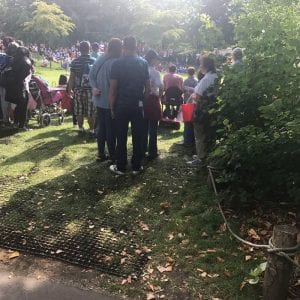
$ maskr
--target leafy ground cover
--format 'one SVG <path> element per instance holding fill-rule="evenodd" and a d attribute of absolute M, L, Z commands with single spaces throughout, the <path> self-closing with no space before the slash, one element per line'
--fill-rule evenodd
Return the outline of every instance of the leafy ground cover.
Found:
<path fill-rule="evenodd" d="M 128 175 L 124 177 L 117 177 L 108 172 L 108 164 L 95 162 L 96 144 L 91 140 L 78 138 L 70 122 L 60 126 L 52 126 L 1 138 L 0 151 L 1 184 L 0 197 L 1 205 L 12 202 L 20 197 L 28 197 L 39 203 L 42 208 L 41 217 L 51 211 L 50 203 L 54 201 L 61 212 L 76 216 L 76 211 L 91 207 L 86 217 L 102 216 L 105 212 L 117 217 L 119 212 L 126 213 L 128 222 L 134 227 L 142 245 L 149 252 L 150 258 L 141 277 L 136 280 L 132 278 L 120 278 L 91 271 L 94 276 L 87 279 L 84 275 L 78 275 L 73 281 L 80 285 L 95 289 L 101 288 L 110 293 L 124 295 L 128 297 L 144 299 L 150 297 L 172 299 L 258 299 L 261 293 L 259 285 L 243 285 L 250 271 L 264 260 L 264 254 L 242 246 L 230 238 L 214 203 L 212 194 L 207 187 L 207 172 L 196 172 L 186 167 L 185 162 L 192 154 L 191 150 L 183 149 L 173 144 L 181 139 L 182 132 L 161 130 L 159 136 L 160 159 L 146 166 L 146 171 L 139 178 Z M 291 223 L 295 221 L 294 212 L 286 207 L 270 213 L 256 208 L 247 214 L 227 209 L 226 212 L 237 231 L 253 240 L 264 242 L 271 232 L 272 224 L 280 222 Z M 66 280 L 68 274 L 53 275 L 56 280 Z M 52 263 L 44 260 L 45 265 L 51 269 Z M 75 268 L 81 274 L 86 271 L 79 268 Z M 71 221 L 67 226 L 74 226 Z M 25 259 L 20 256 L 17 260 Z"/>

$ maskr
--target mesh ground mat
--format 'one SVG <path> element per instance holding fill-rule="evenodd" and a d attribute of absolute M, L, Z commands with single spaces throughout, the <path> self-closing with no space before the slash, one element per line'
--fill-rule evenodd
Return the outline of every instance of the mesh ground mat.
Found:
<path fill-rule="evenodd" d="M 125 277 L 131 275 L 136 276 L 140 275 L 147 261 L 147 254 L 140 242 L 134 230 L 133 222 L 128 218 L 128 211 L 114 212 L 106 208 L 101 211 L 101 207 L 96 209 L 94 205 L 99 205 L 100 201 L 83 206 L 77 205 L 74 195 L 70 196 L 71 186 L 69 191 L 56 191 L 47 186 L 42 186 L 38 188 L 22 190 L 14 194 L 0 209 L 0 247 L 18 250 L 28 253 L 57 259 L 88 268 L 92 268 L 108 274 Z M 54 196 L 52 200 L 45 196 L 45 189 Z M 84 197 L 84 192 L 80 191 L 78 195 Z M 2 182 L 2 188 L 12 188 L 5 186 Z M 98 212 L 93 216 L 93 210 Z"/>

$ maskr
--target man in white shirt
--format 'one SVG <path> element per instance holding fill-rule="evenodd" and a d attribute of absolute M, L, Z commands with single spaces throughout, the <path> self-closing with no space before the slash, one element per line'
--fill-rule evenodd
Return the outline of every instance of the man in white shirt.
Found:
<path fill-rule="evenodd" d="M 208 117 L 208 113 L 203 109 L 202 111 L 203 106 L 207 105 L 210 100 L 214 95 L 214 91 L 210 89 L 214 85 L 215 81 L 218 77 L 216 73 L 215 63 L 213 59 L 208 57 L 201 57 L 201 71 L 204 75 L 195 88 L 196 99 L 197 105 L 197 109 L 200 113 L 200 118 L 196 118 L 194 122 L 194 129 L 196 149 L 196 154 L 193 158 L 193 160 L 188 162 L 189 165 L 197 167 L 206 166 L 205 160 L 207 155 L 207 144 L 209 125 Z"/>

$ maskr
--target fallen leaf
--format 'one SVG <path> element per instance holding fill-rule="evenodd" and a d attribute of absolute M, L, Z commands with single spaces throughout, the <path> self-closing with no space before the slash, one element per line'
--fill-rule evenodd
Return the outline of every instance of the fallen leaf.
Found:
<path fill-rule="evenodd" d="M 147 297 L 146 300 L 152 300 L 156 299 L 154 293 L 147 293 Z"/>
<path fill-rule="evenodd" d="M 160 203 L 160 205 L 161 209 L 166 210 L 170 208 L 170 203 L 167 201 Z"/>
<path fill-rule="evenodd" d="M 56 254 L 59 254 L 65 251 L 58 249 L 56 252 Z"/>
<path fill-rule="evenodd" d="M 206 273 L 208 272 L 204 272 L 199 275 L 204 278 L 207 277 L 208 274 Z"/>
<path fill-rule="evenodd" d="M 220 263 L 224 263 L 225 260 L 223 258 L 219 257 L 217 257 L 217 261 Z"/>
<path fill-rule="evenodd" d="M 172 232 L 168 234 L 168 238 L 169 240 L 173 240 L 174 238 L 174 233 Z"/>
<path fill-rule="evenodd" d="M 96 225 L 89 225 L 89 229 L 93 229 L 95 226 Z"/>
<path fill-rule="evenodd" d="M 185 241 L 184 239 L 181 243 L 181 245 L 185 246 L 189 244 L 189 240 L 187 238 Z"/>
<path fill-rule="evenodd" d="M 225 232 L 227 229 L 227 227 L 226 223 L 222 223 L 224 224 L 221 224 L 219 228 L 219 232 Z"/>
<path fill-rule="evenodd" d="M 125 263 L 126 262 L 126 258 L 121 258 L 121 265 Z"/>
<path fill-rule="evenodd" d="M 174 268 L 170 265 L 166 267 L 160 266 L 158 266 L 157 269 L 160 273 L 169 272 L 171 272 L 173 269 Z"/>
<path fill-rule="evenodd" d="M 264 236 L 265 236 L 269 233 L 268 232 L 267 230 L 264 230 L 260 231 L 260 234 Z"/>
<path fill-rule="evenodd" d="M 142 249 L 144 253 L 148 253 L 152 252 L 152 250 L 146 246 L 142 247 Z"/>
<path fill-rule="evenodd" d="M 220 276 L 220 275 L 216 273 L 211 273 L 213 274 L 208 274 L 208 277 L 211 278 L 216 278 Z"/>
<path fill-rule="evenodd" d="M 246 281 L 243 281 L 240 286 L 240 290 L 241 292 L 247 283 Z"/>
<path fill-rule="evenodd" d="M 215 249 L 207 249 L 206 252 L 209 253 L 215 253 L 218 251 Z"/>
<path fill-rule="evenodd" d="M 246 255 L 245 257 L 245 261 L 248 261 L 252 259 L 252 256 L 250 255 Z"/>
<path fill-rule="evenodd" d="M 107 255 L 105 255 L 103 260 L 106 262 L 108 262 L 112 261 L 112 257 Z"/>
<path fill-rule="evenodd" d="M 167 256 L 166 259 L 167 262 L 173 264 L 174 263 L 174 259 L 169 256 Z"/>
<path fill-rule="evenodd" d="M 232 275 L 229 271 L 225 270 L 224 273 L 225 276 L 229 278 L 230 277 L 232 277 Z"/>
<path fill-rule="evenodd" d="M 152 274 L 154 272 L 154 268 L 153 270 L 150 266 L 147 268 L 147 272 L 150 274 Z"/>
<path fill-rule="evenodd" d="M 15 252 L 10 253 L 8 257 L 10 258 L 8 259 L 12 259 L 20 256 L 20 253 L 17 251 L 13 251 Z"/>
<path fill-rule="evenodd" d="M 148 284 L 147 287 L 147 289 L 152 291 L 153 293 L 155 290 L 155 289 L 153 285 L 152 284 Z"/>
<path fill-rule="evenodd" d="M 248 230 L 248 236 L 255 240 L 257 240 L 257 241 L 261 239 L 258 235 L 256 231 L 255 230 L 251 228 L 251 229 Z"/>
<path fill-rule="evenodd" d="M 142 230 L 145 231 L 149 231 L 150 230 L 148 225 L 142 222 L 139 223 L 141 224 L 139 224 Z"/>
<path fill-rule="evenodd" d="M 208 237 L 208 234 L 205 232 L 204 231 L 201 235 L 201 237 Z"/>

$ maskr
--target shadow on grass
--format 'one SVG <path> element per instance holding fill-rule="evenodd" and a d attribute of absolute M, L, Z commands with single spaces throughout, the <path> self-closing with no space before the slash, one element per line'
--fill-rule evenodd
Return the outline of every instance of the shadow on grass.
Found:
<path fill-rule="evenodd" d="M 123 276 L 136 275 L 140 274 L 147 259 L 148 249 L 143 230 L 140 225 L 140 217 L 145 208 L 155 205 L 159 210 L 159 204 L 155 201 L 162 201 L 169 190 L 162 190 L 162 186 L 158 181 L 167 175 L 171 178 L 177 178 L 177 173 L 173 170 L 167 171 L 171 162 L 169 157 L 153 164 L 148 173 L 137 177 L 130 175 L 120 177 L 112 175 L 108 170 L 108 165 L 91 164 L 80 168 L 69 174 L 58 177 L 50 181 L 24 189 L 14 194 L 1 209 L 0 227 L 2 232 L 0 236 L 0 246 L 23 250 L 30 253 L 52 257 L 100 270 L 111 274 Z M 32 158 L 33 153 L 40 152 L 46 149 L 53 155 L 61 149 L 57 145 L 57 140 L 44 144 L 40 144 L 22 154 L 21 159 L 26 156 Z M 153 166 L 156 166 L 163 165 L 159 177 Z"/>
<path fill-rule="evenodd" d="M 3 138 L 12 136 L 16 134 L 17 132 L 18 134 L 18 129 L 14 128 L 0 128 L 0 138 Z"/>
<path fill-rule="evenodd" d="M 187 168 L 183 158 L 187 153 L 185 148 L 173 144 L 165 156 L 147 165 L 144 173 L 136 177 L 129 175 L 119 177 L 111 174 L 108 170 L 108 165 L 92 163 L 81 167 L 74 171 L 49 181 L 26 188 L 14 194 L 0 210 L 0 246 L 54 258 L 87 267 L 94 268 L 105 273 L 126 277 L 133 274 L 138 275 L 143 271 L 150 251 L 152 267 L 165 264 L 165 258 L 169 255 L 176 259 L 176 271 L 170 274 L 171 282 L 159 282 L 160 286 L 168 293 L 167 299 L 195 299 L 194 291 L 205 290 L 205 295 L 215 295 L 217 290 L 221 297 L 230 294 L 239 295 L 239 285 L 245 274 L 243 259 L 243 253 L 237 258 L 227 254 L 236 252 L 237 245 L 225 236 L 216 234 L 222 222 L 221 218 L 213 205 L 212 196 L 205 186 L 206 173 L 199 173 L 195 177 L 195 172 Z M 197 267 L 211 273 L 220 273 L 220 279 L 211 279 L 209 283 L 197 274 Z M 236 273 L 232 278 L 222 277 L 223 269 Z M 181 288 L 183 279 L 189 283 L 190 288 L 183 292 Z M 244 294 L 246 299 L 255 299 L 251 291 Z M 224 258 L 224 265 L 217 264 L 218 257 Z M 212 253 L 206 254 L 206 249 L 213 249 Z M 238 287 L 233 293 L 232 286 Z M 207 236 L 201 236 L 204 231 Z M 58 136 L 63 135 L 62 131 Z"/>

